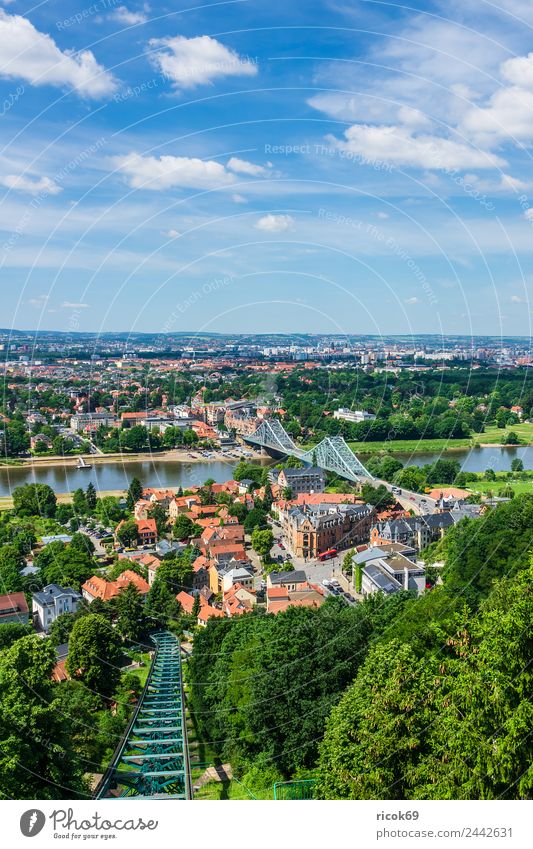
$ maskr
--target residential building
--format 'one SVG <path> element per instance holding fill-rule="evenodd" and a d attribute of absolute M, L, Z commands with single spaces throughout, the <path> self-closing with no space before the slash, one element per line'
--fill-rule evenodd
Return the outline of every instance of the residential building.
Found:
<path fill-rule="evenodd" d="M 332 549 L 341 549 L 367 541 L 375 513 L 374 507 L 366 504 L 341 504 L 333 505 L 322 503 L 297 505 L 283 515 L 282 523 L 283 533 L 287 547 L 295 556 L 310 559 Z"/>
<path fill-rule="evenodd" d="M 142 597 L 144 601 L 150 589 L 149 584 L 140 576 L 132 570 L 127 569 L 120 574 L 116 581 L 108 581 L 101 577 L 94 575 L 85 582 L 82 586 L 82 593 L 84 598 L 90 603 L 97 598 L 103 601 L 108 601 L 119 594 L 124 588 L 130 584 L 134 584 Z"/>
<path fill-rule="evenodd" d="M 415 591 L 418 595 L 425 590 L 425 572 L 424 565 L 413 560 L 396 550 L 391 546 L 374 546 L 356 554 L 354 558 L 355 563 L 362 567 L 362 595 L 369 595 L 379 591 L 388 595 L 403 590 Z"/>
<path fill-rule="evenodd" d="M 281 572 L 271 572 L 267 577 L 267 588 L 282 588 L 290 592 L 290 591 L 294 592 L 299 584 L 305 583 L 307 579 L 304 570 L 291 570 L 293 571 Z"/>
<path fill-rule="evenodd" d="M 253 589 L 253 573 L 248 569 L 242 566 L 238 566 L 231 569 L 224 574 L 222 581 L 222 589 L 224 593 L 230 590 L 235 584 L 239 584 L 244 588 L 248 590 Z"/>
<path fill-rule="evenodd" d="M 314 467 L 304 467 L 299 469 L 287 468 L 282 469 L 279 474 L 277 480 L 278 485 L 284 489 L 289 488 L 293 496 L 303 493 L 323 493 L 326 483 L 326 474 L 322 468 Z"/>
<path fill-rule="evenodd" d="M 413 547 L 420 551 L 432 543 L 442 538 L 447 530 L 455 524 L 463 515 L 453 514 L 453 510 L 439 513 L 427 514 L 419 516 L 407 517 L 377 522 L 370 531 L 370 541 L 372 546 L 378 546 L 384 543 L 399 543 Z"/>
<path fill-rule="evenodd" d="M 13 623 L 28 624 L 29 618 L 29 609 L 24 592 L 15 592 L 8 594 L 0 595 L 0 624 Z"/>
<path fill-rule="evenodd" d="M 139 544 L 155 544 L 158 537 L 156 523 L 155 519 L 151 518 L 141 519 L 136 520 L 138 535 Z"/>
<path fill-rule="evenodd" d="M 223 600 L 223 612 L 229 617 L 236 615 L 241 615 L 247 612 L 251 612 L 256 604 L 257 600 L 255 591 L 248 589 L 238 582 L 224 593 Z"/>
<path fill-rule="evenodd" d="M 267 589 L 267 612 L 275 614 L 286 611 L 289 607 L 307 607 L 318 608 L 325 602 L 323 589 L 319 585 L 310 583 L 306 581 L 292 585 L 290 588 L 284 585 L 274 586 Z"/>
<path fill-rule="evenodd" d="M 42 591 L 34 593 L 32 597 L 32 611 L 36 618 L 39 627 L 47 633 L 51 625 L 59 615 L 66 612 L 71 613 L 75 613 L 82 596 L 72 588 L 63 588 L 56 584 L 49 584 L 44 587 Z"/>
<path fill-rule="evenodd" d="M 359 423 L 365 421 L 375 420 L 376 416 L 366 411 L 360 410 L 351 410 L 348 408 L 340 408 L 334 411 L 333 416 L 335 419 L 339 419 L 354 423 Z"/>

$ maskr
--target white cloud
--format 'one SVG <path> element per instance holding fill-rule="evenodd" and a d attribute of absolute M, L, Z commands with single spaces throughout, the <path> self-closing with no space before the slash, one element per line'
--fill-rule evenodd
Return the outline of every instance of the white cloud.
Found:
<path fill-rule="evenodd" d="M 520 296 L 516 295 L 512 295 L 510 299 L 512 303 L 524 303 L 525 301 L 525 299 Z"/>
<path fill-rule="evenodd" d="M 172 80 L 176 88 L 181 89 L 191 88 L 199 85 L 212 83 L 216 79 L 228 76 L 256 76 L 258 67 L 247 58 L 226 47 L 215 39 L 208 36 L 193 37 L 189 39 L 183 36 L 149 40 L 150 47 L 155 49 L 151 59 L 158 69 Z"/>
<path fill-rule="evenodd" d="M 270 173 L 267 167 L 254 164 L 236 157 L 231 157 L 227 164 L 227 168 L 236 173 L 240 173 L 252 176 L 264 176 Z"/>
<path fill-rule="evenodd" d="M 10 189 L 34 195 L 41 193 L 52 195 L 59 193 L 62 189 L 53 180 L 47 177 L 43 177 L 36 179 L 29 177 L 13 175 L 0 176 L 0 184 Z"/>
<path fill-rule="evenodd" d="M 524 211 L 524 218 L 529 221 L 533 222 L 533 208 L 530 208 Z"/>
<path fill-rule="evenodd" d="M 259 219 L 255 225 L 254 225 L 256 229 L 266 232 L 282 232 L 291 229 L 294 225 L 294 220 L 290 215 L 284 214 L 267 214 Z"/>
<path fill-rule="evenodd" d="M 397 126 L 373 126 L 356 124 L 344 131 L 345 140 L 339 140 L 332 136 L 326 138 L 340 151 L 362 157 L 371 162 L 383 161 L 401 166 L 432 169 L 474 168 L 483 169 L 504 165 L 505 161 L 498 156 L 440 136 L 423 134 L 416 135 L 408 128 Z"/>
<path fill-rule="evenodd" d="M 414 305 L 420 303 L 420 299 L 418 297 L 414 296 L 409 298 L 405 299 L 405 303 L 409 305 Z"/>
<path fill-rule="evenodd" d="M 63 301 L 60 305 L 60 309 L 84 309 L 89 308 L 90 305 L 86 303 L 82 303 L 66 301 Z"/>
<path fill-rule="evenodd" d="M 530 142 L 533 138 L 533 89 L 515 85 L 501 88 L 494 93 L 485 107 L 476 106 L 469 110 L 462 120 L 461 126 L 464 132 L 477 139 L 480 144 L 493 145 L 505 140 Z M 528 61 L 529 73 L 533 75 L 533 54 L 529 54 Z M 529 81 L 525 76 L 524 81 L 529 87 Z"/>
<path fill-rule="evenodd" d="M 180 232 L 174 229 L 171 229 L 163 233 L 166 237 L 171 238 L 176 238 L 180 236 Z"/>
<path fill-rule="evenodd" d="M 381 219 L 388 219 L 389 217 L 390 216 L 386 213 L 381 211 L 377 213 L 377 217 Z"/>
<path fill-rule="evenodd" d="M 228 172 L 222 164 L 214 161 L 168 155 L 159 157 L 151 156 L 145 156 L 132 152 L 126 155 L 111 158 L 114 165 L 127 177 L 129 184 L 132 188 L 141 188 L 153 190 L 162 190 L 175 187 L 187 188 L 212 189 L 232 184 L 235 180 L 234 175 Z"/>
<path fill-rule="evenodd" d="M 28 299 L 28 304 L 37 309 L 42 309 L 45 305 L 49 299 L 49 295 L 43 294 L 36 297 Z"/>
<path fill-rule="evenodd" d="M 234 193 L 231 197 L 232 201 L 239 204 L 247 203 L 247 201 L 245 197 L 240 194 Z"/>
<path fill-rule="evenodd" d="M 147 15 L 143 12 L 135 12 L 130 10 L 125 6 L 120 6 L 112 13 L 110 17 L 128 25 L 133 25 L 146 22 L 148 20 Z"/>
<path fill-rule="evenodd" d="M 38 31 L 28 19 L 18 15 L 9 15 L 0 8 L 0 76 L 10 78 L 21 78 L 36 86 L 43 85 L 66 86 L 73 89 L 79 94 L 86 97 L 97 98 L 109 95 L 117 86 L 112 74 L 99 65 L 91 51 L 85 50 L 78 53 L 71 51 L 62 52 L 50 36 Z"/>

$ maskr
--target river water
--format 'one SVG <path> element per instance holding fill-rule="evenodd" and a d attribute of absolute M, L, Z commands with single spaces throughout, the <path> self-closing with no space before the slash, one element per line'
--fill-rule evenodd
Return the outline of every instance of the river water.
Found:
<path fill-rule="evenodd" d="M 165 461 L 154 459 L 143 461 L 124 461 L 120 463 L 96 464 L 90 469 L 80 470 L 74 466 L 36 467 L 0 467 L 0 496 L 9 495 L 16 486 L 32 482 L 49 484 L 57 493 L 70 492 L 79 487 L 85 488 L 91 480 L 98 491 L 125 490 L 132 478 L 136 477 L 146 486 L 177 489 L 180 485 L 183 489 L 191 486 L 202 484 L 209 478 L 222 482 L 231 478 L 235 462 L 212 461 L 196 462 Z M 459 461 L 463 470 L 479 472 L 491 468 L 497 471 L 510 470 L 512 459 L 517 458 L 522 460 L 526 469 L 533 469 L 533 446 L 512 448 L 480 448 L 469 450 L 455 450 L 442 453 L 395 454 L 405 465 L 424 465 L 443 457 Z M 360 458 L 364 463 L 369 455 L 360 454 Z"/>

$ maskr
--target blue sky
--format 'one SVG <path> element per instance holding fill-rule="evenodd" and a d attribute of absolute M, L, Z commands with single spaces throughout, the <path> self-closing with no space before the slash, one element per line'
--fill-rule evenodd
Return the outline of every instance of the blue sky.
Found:
<path fill-rule="evenodd" d="M 306 4 L 259 0 L 205 4 L 121 2 L 114 0 L 28 3 L 0 1 L 0 107 L 2 155 L 0 159 L 0 247 L 4 327 L 103 331 L 334 332 L 530 334 L 531 310 L 528 295 L 533 274 L 533 5 L 527 0 L 454 0 L 409 5 L 358 0 Z"/>

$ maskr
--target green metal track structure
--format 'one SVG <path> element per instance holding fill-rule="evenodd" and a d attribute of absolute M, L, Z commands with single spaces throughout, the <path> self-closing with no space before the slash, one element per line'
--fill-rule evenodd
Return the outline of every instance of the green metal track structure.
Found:
<path fill-rule="evenodd" d="M 181 660 L 181 650 L 179 642 L 170 632 L 158 632 L 150 636 L 156 647 L 155 653 L 143 692 L 123 738 L 116 750 L 111 763 L 99 783 L 93 795 L 97 799 L 113 798 L 138 799 L 192 799 L 192 791 L 186 729 Z"/>

